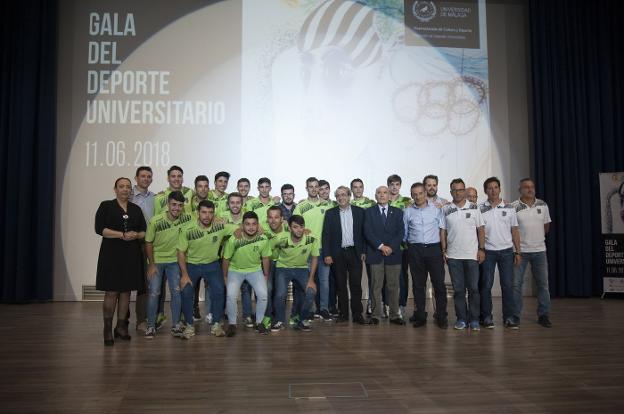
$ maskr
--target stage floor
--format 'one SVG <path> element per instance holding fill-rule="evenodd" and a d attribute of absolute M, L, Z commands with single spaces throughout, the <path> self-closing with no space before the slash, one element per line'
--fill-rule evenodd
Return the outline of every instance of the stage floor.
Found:
<path fill-rule="evenodd" d="M 0 383 L 0 412 L 150 412 L 263 413 L 267 412 L 388 413 L 619 413 L 624 411 L 624 300 L 577 299 L 554 299 L 551 330 L 536 324 L 534 298 L 525 298 L 524 320 L 519 331 L 505 330 L 499 322 L 495 330 L 468 331 L 440 330 L 431 322 L 424 328 L 390 325 L 384 319 L 379 326 L 338 325 L 328 322 L 315 322 L 310 334 L 287 330 L 265 337 L 240 327 L 234 338 L 212 338 L 203 322 L 198 325 L 198 336 L 188 341 L 171 337 L 168 323 L 153 340 L 146 340 L 132 329 L 133 341 L 104 348 L 102 341 L 101 303 L 58 303 L 27 305 L 0 305 Z M 495 316 L 500 323 L 500 299 L 495 298 Z M 451 299 L 448 312 L 453 315 Z"/>

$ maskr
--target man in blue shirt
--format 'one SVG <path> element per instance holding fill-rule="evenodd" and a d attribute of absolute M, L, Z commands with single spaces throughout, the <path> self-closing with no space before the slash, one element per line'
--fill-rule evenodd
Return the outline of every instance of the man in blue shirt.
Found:
<path fill-rule="evenodd" d="M 132 187 L 132 192 L 129 200 L 140 207 L 143 213 L 146 222 L 147 224 L 154 214 L 154 202 L 155 194 L 148 189 L 151 184 L 153 179 L 153 173 L 151 167 L 147 166 L 141 166 L 137 168 L 135 176 L 136 185 Z M 145 331 L 147 327 L 147 285 L 145 284 L 141 289 L 137 291 L 135 306 L 136 318 L 136 329 L 139 331 Z"/>
<path fill-rule="evenodd" d="M 444 217 L 442 211 L 432 203 L 428 202 L 425 187 L 422 183 L 414 183 L 411 187 L 411 195 L 415 203 L 404 210 L 405 240 L 408 244 L 408 258 L 412 279 L 415 309 L 414 327 L 420 327 L 425 325 L 427 320 L 425 288 L 428 273 L 434 289 L 434 318 L 438 327 L 444 329 L 448 328 L 446 288 L 444 281 L 445 274 L 444 267 L 444 261 L 440 241 L 440 232 L 444 227 Z"/>

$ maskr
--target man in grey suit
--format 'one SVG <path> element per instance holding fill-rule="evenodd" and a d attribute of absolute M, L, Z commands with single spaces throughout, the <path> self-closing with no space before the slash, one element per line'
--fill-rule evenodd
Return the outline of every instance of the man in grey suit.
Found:
<path fill-rule="evenodd" d="M 377 205 L 365 210 L 364 231 L 364 236 L 366 240 L 366 263 L 371 266 L 372 312 L 370 323 L 374 325 L 379 324 L 382 308 L 381 293 L 385 277 L 386 285 L 386 296 L 390 309 L 390 323 L 401 325 L 406 325 L 399 313 L 399 275 L 401 268 L 402 257 L 400 246 L 404 236 L 403 213 L 400 209 L 389 205 L 389 191 L 387 186 L 381 186 L 377 188 L 375 196 Z"/>

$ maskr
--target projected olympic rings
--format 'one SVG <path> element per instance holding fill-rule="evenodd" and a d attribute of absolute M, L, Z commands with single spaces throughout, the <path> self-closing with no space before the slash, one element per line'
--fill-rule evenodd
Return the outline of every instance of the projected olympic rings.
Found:
<path fill-rule="evenodd" d="M 447 131 L 457 136 L 465 135 L 474 130 L 478 123 L 481 116 L 480 106 L 486 102 L 487 89 L 483 80 L 473 76 L 465 75 L 448 81 L 431 81 L 423 83 L 410 83 L 398 89 L 392 99 L 393 109 L 399 121 L 412 125 L 419 134 L 426 136 L 435 136 Z"/>

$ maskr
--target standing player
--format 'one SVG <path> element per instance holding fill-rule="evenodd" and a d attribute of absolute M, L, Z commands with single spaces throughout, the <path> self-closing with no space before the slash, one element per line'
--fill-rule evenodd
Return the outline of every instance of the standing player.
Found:
<path fill-rule="evenodd" d="M 225 335 L 232 338 L 236 333 L 237 313 L 238 309 L 237 302 L 238 292 L 243 281 L 247 281 L 253 288 L 257 295 L 256 312 L 256 330 L 262 334 L 268 334 L 269 330 L 262 324 L 267 304 L 267 281 L 270 270 L 271 249 L 268 238 L 264 235 L 258 233 L 259 225 L 257 214 L 253 212 L 246 212 L 243 216 L 242 233 L 240 238 L 233 236 L 229 238 L 225 245 L 222 265 L 223 275 L 227 288 L 227 300 L 226 304 L 229 324 Z"/>

